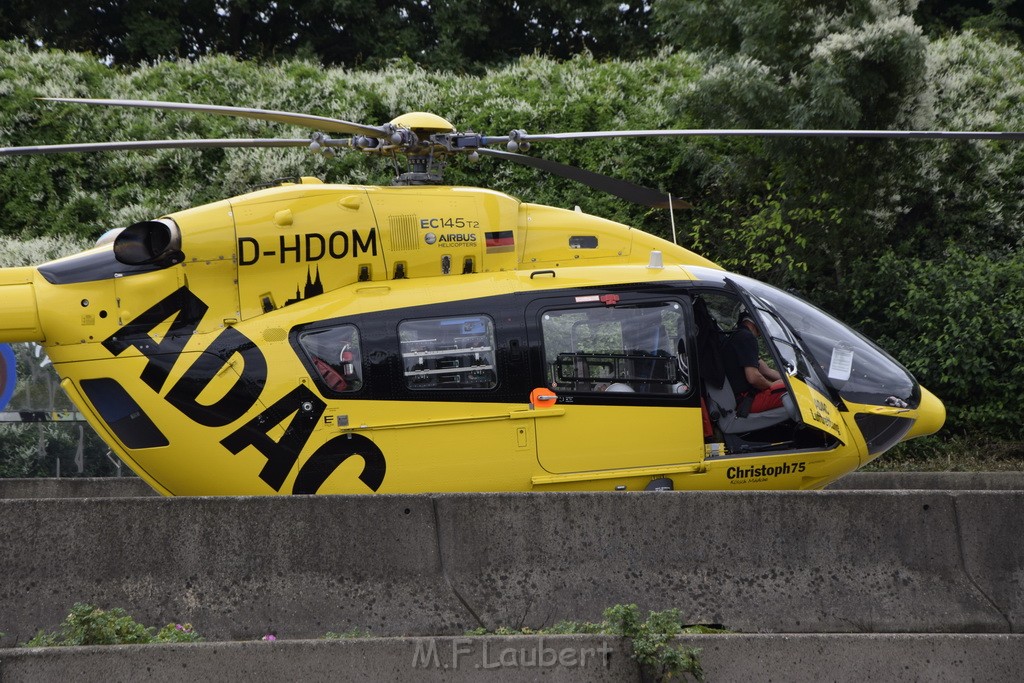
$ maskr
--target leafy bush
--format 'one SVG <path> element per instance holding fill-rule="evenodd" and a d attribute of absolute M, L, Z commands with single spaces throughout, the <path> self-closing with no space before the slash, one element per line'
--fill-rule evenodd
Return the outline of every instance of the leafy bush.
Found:
<path fill-rule="evenodd" d="M 203 640 L 189 624 L 169 624 L 154 634 L 155 629 L 139 624 L 121 608 L 106 610 L 84 603 L 76 603 L 58 629 L 51 633 L 40 632 L 23 646 L 31 647 L 72 646 L 192 642 Z"/>
<path fill-rule="evenodd" d="M 899 444 L 883 457 L 872 461 L 865 470 L 905 472 L 911 471 L 934 472 L 986 472 L 1007 471 L 1024 472 L 1024 441 L 998 440 L 976 432 L 961 436 L 956 434 L 946 438 L 928 437 Z"/>
<path fill-rule="evenodd" d="M 32 51 L 16 43 L 0 45 L 0 145 L 30 145 L 130 139 L 308 136 L 308 131 L 260 121 L 216 116 L 37 102 L 39 96 L 78 96 L 176 100 L 306 112 L 380 125 L 405 112 L 430 109 L 452 120 L 459 127 L 503 134 L 516 127 L 538 132 L 551 129 L 679 127 L 687 123 L 667 112 L 666 102 L 700 70 L 700 61 L 688 54 L 666 54 L 636 62 L 606 61 L 581 56 L 564 62 L 531 57 L 479 77 L 429 72 L 403 60 L 376 71 L 329 69 L 299 60 L 259 65 L 221 56 L 120 69 L 106 68 L 85 56 L 49 51 Z M 390 164 L 348 153 L 329 161 L 298 150 L 245 149 L 49 155 L 7 158 L 0 166 L 0 199 L 13 219 L 0 227 L 0 233 L 22 237 L 71 233 L 93 240 L 106 230 L 251 190 L 258 183 L 284 176 L 319 175 L 336 182 L 387 183 Z M 448 174 L 452 184 L 470 183 L 522 195 L 525 200 L 570 207 L 577 204 L 594 213 L 664 231 L 667 217 L 611 199 L 567 180 L 549 178 L 538 184 L 538 171 L 485 160 L 476 168 L 461 163 Z M 580 145 L 552 144 L 551 150 L 560 160 L 656 186 L 665 183 L 651 169 L 677 169 L 676 145 L 626 141 Z M 85 88 L 66 86 L 86 79 Z"/>
<path fill-rule="evenodd" d="M 105 610 L 83 603 L 76 603 L 69 614 L 56 632 L 48 634 L 41 632 L 25 644 L 28 647 L 51 646 L 101 645 L 148 643 L 153 639 L 151 630 L 138 623 L 120 608 Z"/>
<path fill-rule="evenodd" d="M 861 287 L 856 298 L 857 313 L 866 321 L 863 328 L 896 356 L 925 385 L 947 404 L 949 429 L 955 433 L 980 432 L 999 438 L 1024 439 L 1024 427 L 1020 420 L 1020 390 L 1024 383 L 1024 333 L 1024 255 L 1017 251 L 1000 258 L 971 254 L 958 247 L 950 247 L 942 261 L 908 259 L 886 252 L 875 260 L 872 278 L 902 292 L 897 301 L 879 289 Z"/>
<path fill-rule="evenodd" d="M 0 424 L 0 478 L 56 477 L 59 460 L 61 477 L 73 473 L 83 476 L 110 476 L 115 473 L 117 467 L 104 456 L 108 448 L 88 425 L 56 422 Z M 78 474 L 76 461 L 81 439 L 83 472 Z"/>
<path fill-rule="evenodd" d="M 644 620 L 636 604 L 618 605 L 605 609 L 601 623 L 568 621 L 561 621 L 550 627 L 535 629 L 524 627 L 517 628 L 501 627 L 491 630 L 482 627 L 465 632 L 471 636 L 496 635 L 528 635 L 607 634 L 629 639 L 632 647 L 633 657 L 644 671 L 644 677 L 657 680 L 672 680 L 688 674 L 699 681 L 704 681 L 704 674 L 699 659 L 699 650 L 672 645 L 671 641 L 678 636 L 689 633 L 725 633 L 725 630 L 703 626 L 683 626 L 678 609 L 671 609 L 659 612 L 651 611 Z"/>
<path fill-rule="evenodd" d="M 658 680 L 669 680 L 689 674 L 699 681 L 704 680 L 703 670 L 700 664 L 698 650 L 670 645 L 673 639 L 683 633 L 683 628 L 678 610 L 674 609 L 649 613 L 647 620 L 642 620 L 637 605 L 614 605 L 605 611 L 604 618 L 611 632 L 630 639 L 635 660 Z"/>
<path fill-rule="evenodd" d="M 266 122 L 205 115 L 39 103 L 38 95 L 180 100 L 305 112 L 379 125 L 406 111 L 434 110 L 461 128 L 488 132 L 726 127 L 878 127 L 1024 130 L 1024 52 L 971 32 L 930 40 L 911 22 L 911 2 L 887 0 L 837 9 L 813 2 L 662 1 L 652 8 L 655 23 L 675 49 L 634 61 L 530 57 L 472 76 L 424 70 L 406 58 L 373 70 L 349 71 L 298 59 L 265 65 L 219 56 L 114 69 L 84 55 L 27 48 L 15 42 L 0 42 L 0 146 L 148 138 L 305 136 L 309 132 Z M 981 430 L 996 438 L 1021 438 L 1012 416 L 1020 385 L 1018 332 L 1003 323 L 1020 311 L 1020 252 L 1024 239 L 1024 142 L 793 140 L 693 138 L 545 142 L 534 153 L 690 198 L 697 209 L 677 216 L 679 231 L 709 257 L 732 269 L 792 289 L 878 340 L 947 403 L 953 431 Z M 0 229 L 13 243 L 40 235 L 90 242 L 106 230 L 247 191 L 258 183 L 280 176 L 320 175 L 330 182 L 387 183 L 386 165 L 352 153 L 330 161 L 295 150 L 227 150 L 7 157 L 0 166 L 0 199 L 8 218 Z M 486 158 L 478 165 L 452 164 L 448 182 L 494 188 L 532 202 L 582 209 L 669 238 L 670 224 L 666 213 L 637 207 L 566 181 Z"/>

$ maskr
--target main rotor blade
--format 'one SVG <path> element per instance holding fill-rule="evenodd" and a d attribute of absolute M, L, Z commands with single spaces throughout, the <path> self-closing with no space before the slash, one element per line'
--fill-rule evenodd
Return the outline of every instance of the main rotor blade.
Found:
<path fill-rule="evenodd" d="M 590 139 L 630 137 L 688 137 L 711 136 L 723 137 L 736 136 L 763 137 L 821 137 L 854 138 L 953 139 L 1012 140 L 1024 139 L 1024 132 L 1016 131 L 947 131 L 915 130 L 853 130 L 801 129 L 670 129 L 662 130 L 587 131 L 545 134 L 521 134 L 520 139 L 524 141 Z M 493 137 L 488 136 L 488 144 L 508 141 L 508 136 Z"/>
<path fill-rule="evenodd" d="M 160 140 L 50 145 L 0 148 L 0 156 L 48 154 L 75 152 L 93 152 L 127 150 L 168 149 L 252 148 L 259 147 L 269 148 L 284 147 L 302 147 L 310 145 L 310 139 L 189 139 L 185 140 Z"/>
<path fill-rule="evenodd" d="M 478 152 L 483 155 L 494 156 L 561 176 L 632 202 L 645 206 L 656 208 L 669 208 L 670 195 L 631 182 L 544 159 L 485 148 L 478 148 Z M 692 208 L 691 203 L 671 196 L 671 208 Z"/>
<path fill-rule="evenodd" d="M 185 111 L 206 113 L 270 121 L 299 126 L 320 131 L 377 137 L 385 137 L 384 128 L 356 123 L 325 117 L 289 112 L 248 108 L 162 101 L 72 98 L 39 98 L 47 101 L 107 106 L 115 106 Z"/>

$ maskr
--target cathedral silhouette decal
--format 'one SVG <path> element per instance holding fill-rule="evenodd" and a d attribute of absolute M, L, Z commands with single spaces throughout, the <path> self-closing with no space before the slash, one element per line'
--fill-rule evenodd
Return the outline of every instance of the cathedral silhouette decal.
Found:
<path fill-rule="evenodd" d="M 323 294 L 324 290 L 318 268 L 315 270 L 315 278 L 311 270 L 307 267 L 307 279 L 303 290 L 301 292 L 298 286 L 296 288 L 296 293 L 295 297 L 284 302 L 285 306 Z"/>

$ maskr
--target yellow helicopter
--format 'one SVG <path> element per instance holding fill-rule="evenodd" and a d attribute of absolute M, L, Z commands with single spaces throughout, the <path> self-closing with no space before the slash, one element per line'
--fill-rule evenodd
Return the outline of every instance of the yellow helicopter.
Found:
<path fill-rule="evenodd" d="M 1000 133 L 903 131 L 651 130 L 489 135 L 463 133 L 433 113 L 410 113 L 378 126 L 289 112 L 173 102 L 52 98 L 56 102 L 197 112 L 253 118 L 314 129 L 310 139 L 169 140 L 0 148 L 1 155 L 176 148 L 307 146 L 326 155 L 345 148 L 407 161 L 407 169 L 388 187 L 329 184 L 308 177 L 109 231 L 92 250 L 38 266 L 0 269 L 0 341 L 42 343 L 61 378 L 61 386 L 118 457 L 164 495 L 226 495 L 496 491 L 703 489 L 816 489 L 858 468 L 901 441 L 936 432 L 946 419 L 943 404 L 884 351 L 839 321 L 790 293 L 724 270 L 700 255 L 639 230 L 578 211 L 531 204 L 486 188 L 444 186 L 440 170 L 451 157 L 488 155 L 550 171 L 649 206 L 682 207 L 686 202 L 631 183 L 520 153 L 540 140 L 703 135 L 804 135 L 878 137 L 1000 137 Z M 734 348 L 741 314 L 748 317 L 781 398 L 773 408 L 753 411 L 736 378 Z"/>

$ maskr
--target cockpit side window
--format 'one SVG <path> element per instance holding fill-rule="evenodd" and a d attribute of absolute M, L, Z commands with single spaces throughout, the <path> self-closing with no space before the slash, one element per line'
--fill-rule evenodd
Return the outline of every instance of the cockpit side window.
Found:
<path fill-rule="evenodd" d="M 299 335 L 298 342 L 315 370 L 315 378 L 330 391 L 337 393 L 348 393 L 357 391 L 362 388 L 363 382 L 362 356 L 358 332 L 353 325 L 341 325 L 333 327 L 305 332 Z"/>
<path fill-rule="evenodd" d="M 542 315 L 541 323 L 544 343 L 547 379 L 550 387 L 558 392 L 611 392 L 659 394 L 690 394 L 691 384 L 681 305 L 675 302 L 660 302 L 649 304 L 606 306 L 549 310 Z"/>
<path fill-rule="evenodd" d="M 701 291 L 694 303 L 702 308 L 702 315 L 696 315 L 698 354 L 703 381 L 719 389 L 723 386 L 725 379 L 729 379 L 729 391 L 733 391 L 733 384 L 742 384 L 742 370 L 731 361 L 725 349 L 728 338 L 735 334 L 740 313 L 745 310 L 741 300 L 734 295 L 713 291 Z M 761 334 L 757 339 L 757 358 L 764 360 L 769 367 L 776 370 L 774 359 L 765 336 Z M 778 324 L 773 319 L 767 324 L 772 336 Z M 763 316 L 767 313 L 759 308 L 758 312 Z M 736 373 L 741 375 L 738 379 Z"/>

